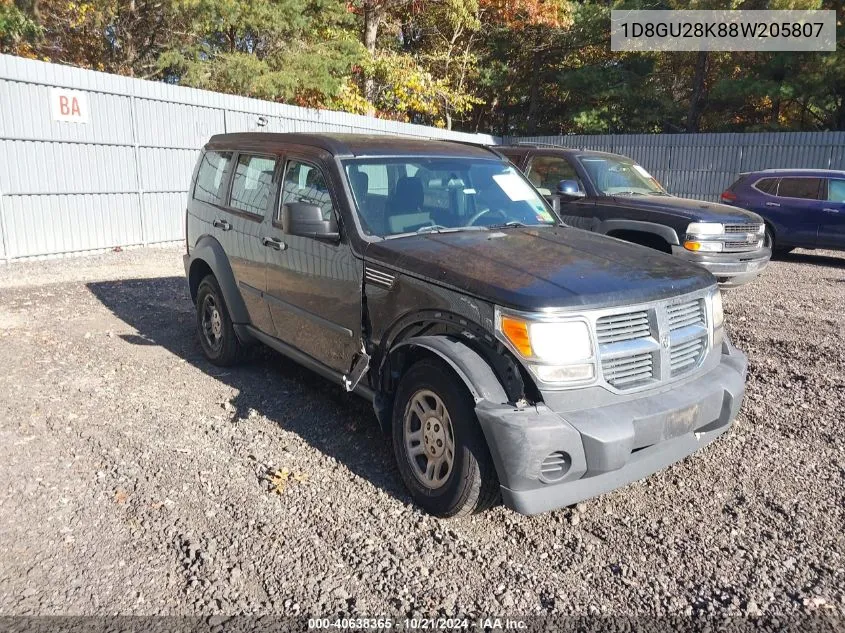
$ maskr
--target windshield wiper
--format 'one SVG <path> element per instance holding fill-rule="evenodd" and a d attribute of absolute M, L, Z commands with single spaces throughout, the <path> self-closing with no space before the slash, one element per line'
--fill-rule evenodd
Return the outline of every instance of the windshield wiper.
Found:
<path fill-rule="evenodd" d="M 631 196 L 638 195 L 644 196 L 648 194 L 646 194 L 641 192 L 631 191 L 618 191 L 608 195 L 616 196 L 620 196 L 629 195 Z"/>
<path fill-rule="evenodd" d="M 513 227 L 518 227 L 516 228 L 525 227 L 529 226 L 519 221 L 513 220 L 506 222 L 489 225 L 485 228 L 491 229 L 495 229 Z"/>
<path fill-rule="evenodd" d="M 440 225 L 430 225 L 428 226 L 423 226 L 416 230 L 416 234 L 433 233 L 439 233 L 450 229 L 447 227 Z"/>

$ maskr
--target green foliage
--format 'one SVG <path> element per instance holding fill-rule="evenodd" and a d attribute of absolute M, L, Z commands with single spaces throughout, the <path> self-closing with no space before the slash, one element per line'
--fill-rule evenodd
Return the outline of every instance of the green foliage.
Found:
<path fill-rule="evenodd" d="M 318 104 L 339 94 L 346 78 L 361 56 L 361 47 L 352 31 L 353 19 L 339 3 L 327 0 L 175 0 L 173 6 L 177 21 L 182 24 L 187 36 L 161 52 L 158 61 L 159 70 L 166 78 L 195 87 L 267 99 L 309 104 Z"/>
<path fill-rule="evenodd" d="M 0 1 L 0 52 L 22 55 L 26 55 L 29 49 L 29 45 L 41 36 L 41 28 L 29 17 L 11 2 Z"/>

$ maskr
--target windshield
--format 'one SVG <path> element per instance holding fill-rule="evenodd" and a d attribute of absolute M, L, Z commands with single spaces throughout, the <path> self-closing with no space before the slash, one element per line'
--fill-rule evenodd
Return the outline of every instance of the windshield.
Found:
<path fill-rule="evenodd" d="M 588 155 L 577 157 L 581 164 L 589 175 L 596 188 L 605 195 L 668 195 L 656 179 L 652 176 L 641 166 L 630 160 L 605 156 L 592 156 Z"/>
<path fill-rule="evenodd" d="M 500 160 L 415 156 L 367 158 L 343 161 L 344 169 L 354 196 L 361 224 L 366 234 L 386 237 L 427 232 L 433 232 L 514 225 L 518 226 L 555 225 L 557 221 L 545 201 L 513 166 Z"/>

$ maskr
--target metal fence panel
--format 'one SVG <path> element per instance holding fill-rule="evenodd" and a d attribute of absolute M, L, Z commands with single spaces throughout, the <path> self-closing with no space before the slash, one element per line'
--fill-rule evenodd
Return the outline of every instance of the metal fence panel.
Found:
<path fill-rule="evenodd" d="M 184 239 L 184 215 L 186 193 L 199 149 L 213 134 L 240 131 L 292 132 L 358 132 L 438 138 L 495 144 L 501 141 L 497 137 L 456 132 L 338 112 L 316 110 L 105 74 L 76 68 L 0 55 L 0 260 L 60 254 Z M 84 124 L 54 119 L 51 103 L 55 88 L 84 92 L 89 118 Z"/>

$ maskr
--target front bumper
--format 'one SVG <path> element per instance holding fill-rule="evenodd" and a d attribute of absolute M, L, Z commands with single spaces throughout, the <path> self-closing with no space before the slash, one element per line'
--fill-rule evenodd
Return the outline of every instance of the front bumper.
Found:
<path fill-rule="evenodd" d="M 680 460 L 711 442 L 728 429 L 738 413 L 744 393 L 747 362 L 745 355 L 725 341 L 722 346 L 720 363 L 697 378 L 666 391 L 621 402 L 558 414 L 544 404 L 524 409 L 506 408 L 483 401 L 475 407 L 500 479 L 502 497 L 507 506 L 523 514 L 534 514 L 570 505 L 615 489 L 647 476 Z M 570 467 L 560 478 L 550 481 L 542 474 L 542 463 L 553 453 L 565 453 Z"/>
<path fill-rule="evenodd" d="M 723 288 L 730 288 L 743 285 L 755 279 L 767 266 L 772 254 L 771 249 L 765 248 L 747 252 L 723 253 L 703 253 L 690 251 L 682 246 L 672 246 L 673 254 L 703 267 L 716 277 Z"/>

